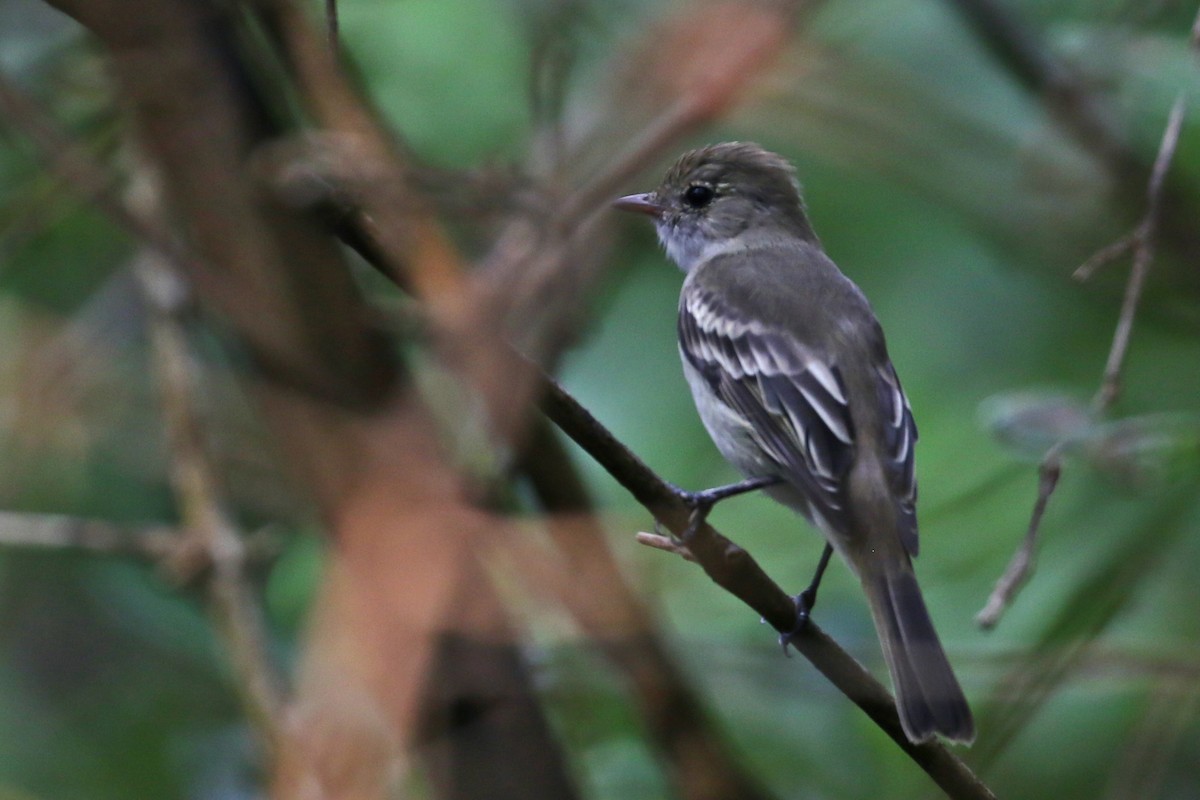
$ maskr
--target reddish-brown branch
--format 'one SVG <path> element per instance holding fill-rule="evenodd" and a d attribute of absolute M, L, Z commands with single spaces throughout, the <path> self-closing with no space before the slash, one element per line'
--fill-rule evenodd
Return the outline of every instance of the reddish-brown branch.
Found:
<path fill-rule="evenodd" d="M 251 158 L 264 142 L 218 48 L 209 46 L 227 23 L 217 8 L 178 0 L 61 0 L 55 4 L 94 32 L 106 49 L 122 105 L 129 109 L 142 154 L 160 177 L 172 218 L 183 221 L 196 260 L 188 265 L 188 277 L 208 311 L 223 318 L 261 367 L 246 383 L 255 390 L 284 459 L 337 539 L 320 612 L 306 654 L 301 704 L 286 713 L 277 787 L 282 797 L 302 787 L 335 796 L 365 785 L 382 792 L 393 773 L 398 751 L 411 744 L 437 639 L 455 618 L 447 611 L 458 587 L 473 574 L 471 538 L 488 528 L 488 519 L 468 509 L 456 472 L 447 462 L 422 406 L 401 394 L 396 366 L 335 243 L 308 210 L 289 207 L 261 186 Z M 365 760 L 346 772 L 345 746 Z"/>

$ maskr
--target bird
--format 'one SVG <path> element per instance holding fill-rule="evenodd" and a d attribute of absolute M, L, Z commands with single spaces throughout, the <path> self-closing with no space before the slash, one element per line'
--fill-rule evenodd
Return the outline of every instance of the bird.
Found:
<path fill-rule="evenodd" d="M 969 706 L 940 642 L 911 563 L 918 553 L 917 490 L 913 455 L 918 434 L 911 407 L 890 358 L 881 325 L 864 294 L 828 257 L 810 222 L 794 168 L 786 159 L 751 142 L 724 142 L 685 152 L 669 169 L 656 190 L 615 199 L 614 207 L 650 216 L 668 257 L 685 273 L 679 302 L 677 332 L 683 370 L 701 419 L 718 450 L 746 479 L 740 483 L 687 495 L 691 505 L 704 515 L 716 501 L 757 488 L 808 519 L 827 541 L 811 585 L 797 597 L 797 633 L 807 620 L 831 554 L 835 550 L 861 582 L 893 685 L 901 727 L 909 742 L 922 743 L 938 737 L 969 745 L 976 730 Z"/>

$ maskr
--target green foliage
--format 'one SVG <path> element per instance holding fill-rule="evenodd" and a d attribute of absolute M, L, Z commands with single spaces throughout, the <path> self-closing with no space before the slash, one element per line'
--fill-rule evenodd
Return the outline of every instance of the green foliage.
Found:
<path fill-rule="evenodd" d="M 498 3 L 475 0 L 422 0 L 401 3 L 368 0 L 342 4 L 340 18 L 342 32 L 376 102 L 420 154 L 436 163 L 469 164 L 484 158 L 516 157 L 528 124 L 526 55 L 518 26 L 520 18 Z"/>

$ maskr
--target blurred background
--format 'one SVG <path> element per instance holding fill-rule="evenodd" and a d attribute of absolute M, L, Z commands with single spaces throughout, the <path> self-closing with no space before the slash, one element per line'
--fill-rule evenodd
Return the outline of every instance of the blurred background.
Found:
<path fill-rule="evenodd" d="M 413 166 L 409 173 L 479 281 L 494 281 L 506 303 L 508 338 L 551 370 L 575 397 L 666 480 L 696 490 L 736 479 L 704 435 L 679 368 L 673 330 L 681 276 L 658 248 L 650 225 L 605 211 L 609 196 L 650 189 L 675 155 L 695 144 L 753 139 L 795 161 L 815 227 L 830 255 L 872 300 L 917 417 L 922 547 L 917 569 L 935 620 L 978 719 L 979 741 L 962 756 L 1002 798 L 1196 798 L 1200 785 L 1200 269 L 1200 128 L 1187 116 L 1161 198 L 1153 261 L 1115 402 L 1101 415 L 1092 414 L 1131 264 L 1126 255 L 1081 283 L 1071 273 L 1095 252 L 1130 233 L 1146 209 L 1146 184 L 1176 95 L 1195 99 L 1194 4 L 1161 0 L 956 0 L 777 3 L 593 2 L 581 0 L 340 0 L 340 57 Z M 238 673 L 214 628 L 203 580 L 155 550 L 38 533 L 35 523 L 90 520 L 122 540 L 172 530 L 182 520 L 136 264 L 144 246 L 46 162 L 30 126 L 8 101 L 0 125 L 0 748 L 0 799 L 264 797 L 272 763 L 246 719 Z M 634 543 L 653 518 L 583 452 L 569 446 L 613 558 L 654 619 L 654 635 L 695 695 L 726 755 L 769 798 L 936 797 L 931 780 L 802 658 L 783 658 L 772 631 L 688 561 Z M 288 682 L 301 663 L 330 555 L 329 520 L 280 468 L 263 415 L 220 331 L 199 322 L 187 336 L 204 369 L 198 403 L 230 515 L 254 545 L 244 577 L 261 614 L 267 656 Z M 658 746 L 624 673 L 572 614 L 523 585 L 519 557 L 485 563 L 515 631 L 512 639 L 578 798 L 697 798 Z M 108 51 L 71 18 L 35 0 L 0 0 L 0 65 L 5 83 L 35 104 L 128 192 L 138 157 Z M 792 593 L 806 585 L 822 545 L 805 523 L 761 496 L 721 504 L 711 520 Z M 1034 574 L 992 631 L 973 621 L 1024 535 L 1038 490 L 1038 460 L 1065 441 L 1062 478 L 1043 518 Z M 815 619 L 880 679 L 887 678 L 860 589 L 841 563 L 828 573 Z M 548 518 L 521 477 L 501 477 L 468 423 L 455 432 L 460 474 L 492 476 L 491 504 L 522 538 L 545 539 Z M 538 284 L 527 242 L 561 198 L 582 198 L 589 243 Z M 393 338 L 428 403 L 451 419 L 471 408 L 421 341 L 402 332 Z M 413 300 L 348 254 L 349 268 L 372 307 L 404 317 Z M 395 796 L 452 797 L 418 766 L 391 782 Z M 310 126 L 284 91 L 270 94 L 295 133 Z M 715 96 L 673 119 L 673 108 L 710 90 Z M 724 48 L 744 45 L 755 57 L 731 63 Z"/>

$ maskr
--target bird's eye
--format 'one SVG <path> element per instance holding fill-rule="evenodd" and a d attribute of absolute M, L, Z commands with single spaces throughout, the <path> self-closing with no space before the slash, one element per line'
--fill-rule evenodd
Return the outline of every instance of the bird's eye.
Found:
<path fill-rule="evenodd" d="M 715 196 L 715 191 L 709 186 L 701 184 L 693 184 L 686 189 L 683 195 L 684 202 L 693 209 L 699 209 L 704 207 L 711 203 Z"/>

